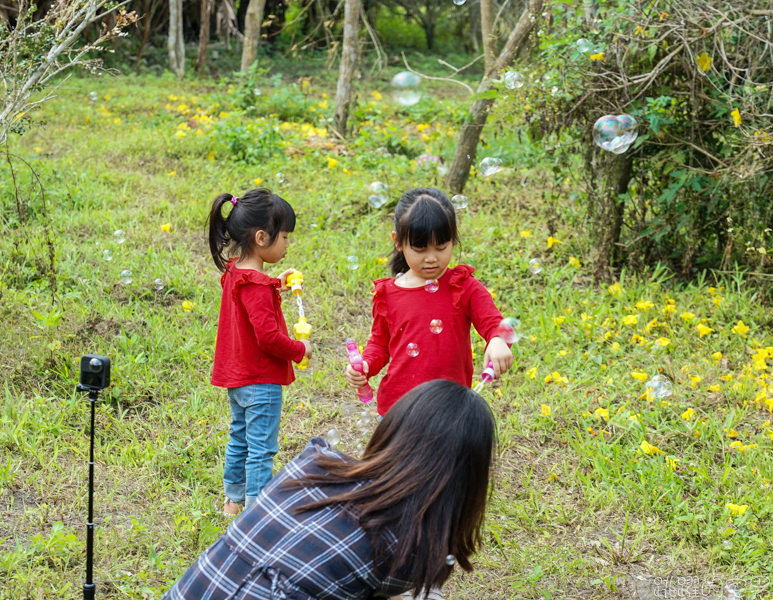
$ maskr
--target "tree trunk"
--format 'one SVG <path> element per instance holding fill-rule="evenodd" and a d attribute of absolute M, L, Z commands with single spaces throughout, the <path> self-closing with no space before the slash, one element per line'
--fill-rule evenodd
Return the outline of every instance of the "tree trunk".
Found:
<path fill-rule="evenodd" d="M 480 10 L 481 28 L 484 57 L 484 71 L 486 75 L 489 75 L 496 61 L 495 48 L 495 42 L 493 36 L 494 12 L 493 0 L 480 0 Z"/>
<path fill-rule="evenodd" d="M 433 51 L 435 42 L 435 23 L 425 19 L 422 23 L 423 30 L 424 29 L 427 46 L 427 51 Z"/>
<path fill-rule="evenodd" d="M 179 78 L 183 78 L 185 64 L 183 30 L 183 13 L 182 8 L 183 0 L 169 0 L 169 24 L 168 47 L 170 63 L 170 68 L 175 75 Z"/>
<path fill-rule="evenodd" d="M 208 45 L 210 37 L 211 15 L 214 0 L 201 0 L 201 21 L 199 39 L 198 53 L 196 67 L 198 72 L 202 73 L 206 65 L 207 57 Z"/>
<path fill-rule="evenodd" d="M 250 66 L 257 60 L 263 16 L 266 0 L 250 0 L 245 17 L 245 33 L 241 65 L 241 72 L 247 72 Z"/>
<path fill-rule="evenodd" d="M 337 131 L 341 136 L 346 137 L 348 133 L 347 124 L 352 95 L 352 87 L 358 52 L 359 17 L 362 6 L 361 0 L 345 0 L 345 9 L 343 43 L 334 113 Z"/>
<path fill-rule="evenodd" d="M 470 43 L 474 54 L 480 54 L 480 42 L 478 36 L 479 28 L 478 30 L 480 15 L 479 11 L 471 10 L 470 15 L 469 27 Z"/>
<path fill-rule="evenodd" d="M 475 159 L 478 142 L 490 108 L 495 103 L 493 99 L 474 101 L 470 108 L 470 119 L 463 127 L 456 150 L 444 182 L 446 188 L 453 194 L 461 193 L 468 179 L 470 167 Z M 507 40 L 492 70 L 496 72 L 510 65 L 515 55 L 525 43 L 533 27 L 533 23 L 529 17 L 542 11 L 543 0 L 530 0 L 521 16 Z M 489 78 L 484 77 L 478 87 L 478 92 L 483 92 L 491 88 L 492 84 Z"/>
<path fill-rule="evenodd" d="M 584 16 L 586 23 L 588 27 L 592 27 L 594 18 L 596 13 L 595 0 L 583 0 Z"/>

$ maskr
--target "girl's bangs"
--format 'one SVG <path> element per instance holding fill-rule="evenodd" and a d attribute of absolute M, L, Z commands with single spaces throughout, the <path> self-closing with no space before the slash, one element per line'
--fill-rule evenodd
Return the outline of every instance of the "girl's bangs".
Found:
<path fill-rule="evenodd" d="M 272 219 L 276 226 L 276 232 L 278 233 L 282 231 L 289 232 L 293 232 L 296 224 L 296 216 L 294 211 L 290 204 L 287 201 L 280 197 L 275 195 L 274 205 L 272 211 L 273 212 Z"/>
<path fill-rule="evenodd" d="M 442 245 L 449 242 L 458 243 L 458 237 L 454 213 L 449 213 L 439 202 L 429 198 L 420 198 L 413 206 L 401 225 L 397 235 L 400 244 L 406 244 L 416 248 L 425 248 L 431 244 Z"/>

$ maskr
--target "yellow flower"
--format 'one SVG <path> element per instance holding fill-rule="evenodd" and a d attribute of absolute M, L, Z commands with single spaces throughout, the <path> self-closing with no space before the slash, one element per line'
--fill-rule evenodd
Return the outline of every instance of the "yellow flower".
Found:
<path fill-rule="evenodd" d="M 704 51 L 696 59 L 696 63 L 699 68 L 704 72 L 708 71 L 710 67 L 712 62 L 712 58 Z"/>
<path fill-rule="evenodd" d="M 729 429 L 723 429 L 724 432 L 731 438 L 738 437 L 738 432 L 731 428 Z"/>
<path fill-rule="evenodd" d="M 733 379 L 733 375 L 734 374 L 730 373 L 729 374 L 722 376 L 719 378 L 725 381 L 732 381 Z"/>
<path fill-rule="evenodd" d="M 543 404 L 541 406 L 541 416 L 550 417 L 551 415 L 551 410 L 550 406 Z"/>
<path fill-rule="evenodd" d="M 608 287 L 608 292 L 612 295 L 619 295 L 622 293 L 622 289 L 620 283 L 618 282 Z"/>
<path fill-rule="evenodd" d="M 722 353 L 718 351 L 718 352 L 713 353 L 711 356 L 711 358 L 718 361 L 722 359 L 723 357 Z"/>
<path fill-rule="evenodd" d="M 667 347 L 670 343 L 670 338 L 661 337 L 657 339 L 656 339 L 654 343 L 656 345 L 662 348 Z"/>
<path fill-rule="evenodd" d="M 676 312 L 676 308 L 673 304 L 669 303 L 664 306 L 663 311 L 666 314 L 668 314 Z"/>
<path fill-rule="evenodd" d="M 698 332 L 700 337 L 703 337 L 710 334 L 714 332 L 715 331 L 711 328 L 701 323 L 702 324 L 698 324 L 696 328 Z"/>
<path fill-rule="evenodd" d="M 740 321 L 730 330 L 734 333 L 744 336 L 749 331 L 749 327 L 744 324 L 742 320 L 738 320 Z"/>
<path fill-rule="evenodd" d="M 748 508 L 748 505 L 740 505 L 729 503 L 725 505 L 731 512 L 732 516 L 742 516 Z"/>
<path fill-rule="evenodd" d="M 381 258 L 376 258 L 376 260 L 377 264 L 381 265 L 385 264 L 389 261 L 389 257 L 379 257 Z"/>
<path fill-rule="evenodd" d="M 623 324 L 626 325 L 636 325 L 638 321 L 638 314 L 633 314 L 635 315 L 629 315 L 624 317 L 623 320 Z"/>
<path fill-rule="evenodd" d="M 674 459 L 669 457 L 666 457 L 666 461 L 669 467 L 670 467 L 672 471 L 676 471 L 677 469 L 677 465 L 678 459 Z"/>
<path fill-rule="evenodd" d="M 168 172 L 168 176 L 171 177 L 175 175 L 176 173 L 177 172 L 173 170 L 173 171 Z"/>
<path fill-rule="evenodd" d="M 708 391 L 715 393 L 719 391 L 720 391 L 721 387 L 719 384 L 716 384 L 709 386 Z"/>
<path fill-rule="evenodd" d="M 631 376 L 637 380 L 641 382 L 645 382 L 648 378 L 647 374 L 642 372 L 635 371 L 630 373 Z"/>
<path fill-rule="evenodd" d="M 528 230 L 525 230 L 520 232 L 520 237 L 525 239 L 531 237 L 532 233 L 532 232 Z"/>
<path fill-rule="evenodd" d="M 687 321 L 690 321 L 694 319 L 696 315 L 690 312 L 685 312 L 681 314 L 682 318 Z"/>
<path fill-rule="evenodd" d="M 537 367 L 534 367 L 527 370 L 526 373 L 529 378 L 533 380 L 536 378 Z"/>
<path fill-rule="evenodd" d="M 645 310 L 645 311 L 654 306 L 654 305 L 651 301 L 647 300 L 640 300 L 640 301 L 636 303 L 635 307 L 640 310 Z"/>
<path fill-rule="evenodd" d="M 685 412 L 681 414 L 681 418 L 687 421 L 691 420 L 691 419 L 694 415 L 694 411 L 692 408 L 688 408 Z"/>
<path fill-rule="evenodd" d="M 186 300 L 182 302 L 182 307 L 185 312 L 189 312 L 193 309 L 194 305 L 192 302 Z"/>
<path fill-rule="evenodd" d="M 215 160 L 215 156 L 214 151 L 210 151 L 208 154 L 207 159 L 209 161 L 213 161 Z"/>
<path fill-rule="evenodd" d="M 41 148 L 39 147 L 35 147 L 34 150 L 36 153 L 41 151 Z"/>
<path fill-rule="evenodd" d="M 256 178 L 252 180 L 253 184 L 257 187 L 259 187 L 263 182 L 262 178 L 258 177 L 256 177 Z"/>
<path fill-rule="evenodd" d="M 634 36 L 642 34 L 640 35 L 644 36 L 646 34 L 646 30 L 645 30 L 639 25 L 638 24 L 634 32 Z"/>
<path fill-rule="evenodd" d="M 740 126 L 742 121 L 740 113 L 738 109 L 736 107 L 730 114 L 734 123 L 736 127 Z"/>
<path fill-rule="evenodd" d="M 562 244 L 563 242 L 551 236 L 547 239 L 548 248 L 552 248 L 554 244 Z"/>
<path fill-rule="evenodd" d="M 615 342 L 612 343 L 611 348 L 614 352 L 619 352 L 621 349 L 621 347 L 619 343 L 615 341 Z"/>
<path fill-rule="evenodd" d="M 171 224 L 169 223 L 165 223 L 161 225 L 161 230 L 168 233 L 171 231 Z"/>
<path fill-rule="evenodd" d="M 701 377 L 697 375 L 690 377 L 692 384 L 692 388 L 695 389 L 695 388 L 700 381 L 702 381 L 702 377 Z"/>
<path fill-rule="evenodd" d="M 665 12 L 661 12 L 659 16 L 659 21 L 663 22 L 662 21 L 669 16 L 669 13 Z"/>
<path fill-rule="evenodd" d="M 589 56 L 590 61 L 604 61 L 604 54 L 605 53 L 602 52 L 595 54 Z"/>
<path fill-rule="evenodd" d="M 566 317 L 565 316 L 562 316 L 558 317 L 553 317 L 553 322 L 557 325 L 559 325 L 565 321 Z"/>
<path fill-rule="evenodd" d="M 382 95 L 377 91 L 375 89 L 372 93 L 372 97 L 373 96 L 375 100 L 379 101 L 383 99 Z"/>
<path fill-rule="evenodd" d="M 331 169 L 339 164 L 337 160 L 335 158 L 329 157 L 328 158 L 328 169 Z"/>
<path fill-rule="evenodd" d="M 640 446 L 643 453 L 647 455 L 663 454 L 663 451 L 645 441 L 642 441 Z"/>
<path fill-rule="evenodd" d="M 603 408 L 598 408 L 594 411 L 594 415 L 601 418 L 605 420 L 609 420 L 609 413 L 607 409 Z"/>
<path fill-rule="evenodd" d="M 569 258 L 569 262 L 570 266 L 576 267 L 580 267 L 581 266 L 580 262 L 576 257 L 572 256 L 570 257 Z"/>

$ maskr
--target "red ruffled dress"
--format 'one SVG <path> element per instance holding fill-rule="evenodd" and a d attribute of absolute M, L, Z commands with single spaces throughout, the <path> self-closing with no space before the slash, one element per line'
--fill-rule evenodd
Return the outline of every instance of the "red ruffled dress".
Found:
<path fill-rule="evenodd" d="M 288 385 L 295 379 L 291 361 L 299 363 L 305 354 L 305 348 L 302 342 L 290 339 L 281 308 L 280 280 L 254 270 L 237 268 L 235 264 L 236 258 L 231 258 L 227 264 L 226 271 L 221 277 L 222 295 L 214 362 L 211 384 L 218 387 L 234 388 L 252 384 L 269 383 Z"/>
<path fill-rule="evenodd" d="M 438 291 L 431 293 L 424 288 L 404 288 L 396 286 L 393 278 L 378 279 L 374 283 L 372 332 L 362 356 L 368 364 L 370 377 L 375 376 L 390 361 L 389 367 L 377 390 L 377 407 L 380 415 L 384 416 L 394 403 L 407 392 L 424 382 L 436 379 L 445 379 L 470 387 L 474 373 L 471 349 L 471 324 L 488 343 L 497 335 L 502 316 L 494 303 L 491 295 L 480 282 L 473 277 L 474 269 L 466 264 L 447 269 L 439 281 Z M 437 334 L 430 330 L 430 323 L 434 320 L 442 321 L 442 330 Z M 413 357 L 407 348 L 410 343 L 418 345 L 418 354 Z"/>

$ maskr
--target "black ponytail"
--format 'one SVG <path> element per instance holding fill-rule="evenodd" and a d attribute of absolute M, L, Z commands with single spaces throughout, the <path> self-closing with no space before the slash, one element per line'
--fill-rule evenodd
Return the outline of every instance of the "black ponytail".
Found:
<path fill-rule="evenodd" d="M 400 200 L 395 210 L 394 229 L 397 237 L 390 261 L 392 275 L 408 272 L 409 267 L 403 253 L 396 248 L 408 245 L 418 248 L 424 248 L 431 244 L 441 245 L 450 242 L 456 245 L 460 243 L 454 207 L 446 195 L 438 188 L 416 188 L 406 193 Z"/>
<path fill-rule="evenodd" d="M 221 194 L 215 199 L 208 218 L 209 228 L 209 246 L 214 263 L 221 272 L 226 271 L 227 259 L 223 253 L 230 244 L 236 250 L 243 259 L 254 253 L 255 234 L 262 229 L 269 235 L 268 244 L 273 244 L 281 232 L 293 232 L 296 221 L 296 216 L 290 204 L 282 198 L 263 187 L 247 191 L 240 199 L 229 194 Z M 232 208 L 228 216 L 223 216 L 223 205 L 232 204 Z"/>

